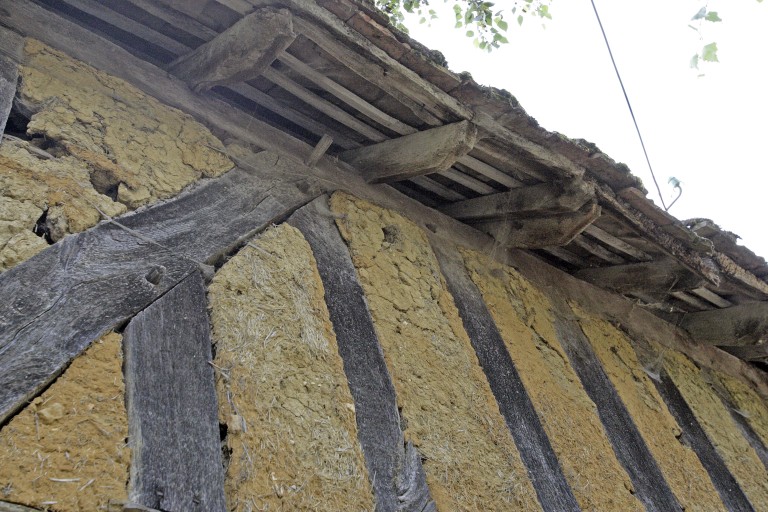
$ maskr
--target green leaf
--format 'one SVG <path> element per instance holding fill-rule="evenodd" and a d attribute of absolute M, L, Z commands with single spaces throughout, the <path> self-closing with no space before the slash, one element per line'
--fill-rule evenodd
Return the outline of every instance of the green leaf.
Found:
<path fill-rule="evenodd" d="M 517 21 L 520 27 L 523 23 L 524 19 L 522 15 L 518 15 L 517 20 Z"/>
<path fill-rule="evenodd" d="M 501 30 L 506 31 L 507 31 L 508 27 L 508 23 L 502 19 L 497 19 L 496 24 Z"/>
<path fill-rule="evenodd" d="M 706 7 L 703 7 L 690 19 L 695 21 L 696 20 L 701 19 L 705 17 L 707 13 L 707 11 Z"/>
<path fill-rule="evenodd" d="M 474 37 L 474 31 L 470 30 L 468 30 L 465 35 L 467 36 L 465 37 Z"/>
<path fill-rule="evenodd" d="M 709 62 L 719 62 L 717 55 L 717 44 L 713 42 L 703 47 L 701 54 L 703 60 Z"/>
<path fill-rule="evenodd" d="M 706 14 L 705 21 L 716 22 L 720 22 L 723 20 L 717 15 L 719 14 L 715 11 L 711 11 Z"/>
<path fill-rule="evenodd" d="M 425 17 L 421 17 L 419 21 L 419 24 L 425 24 L 427 20 L 426 19 Z"/>
<path fill-rule="evenodd" d="M 690 63 L 690 68 L 697 69 L 698 69 L 699 58 L 700 58 L 699 54 L 696 54 L 691 58 Z"/>

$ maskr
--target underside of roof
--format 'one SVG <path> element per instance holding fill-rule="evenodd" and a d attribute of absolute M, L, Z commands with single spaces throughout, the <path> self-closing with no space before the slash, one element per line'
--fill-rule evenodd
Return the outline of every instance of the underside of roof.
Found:
<path fill-rule="evenodd" d="M 36 5 L 122 47 L 136 57 L 185 81 L 195 92 L 222 100 L 253 121 L 239 130 L 262 131 L 261 147 L 306 153 L 305 162 L 311 167 L 324 159 L 343 162 L 356 169 L 368 183 L 386 183 L 411 198 L 493 236 L 501 246 L 524 249 L 583 280 L 621 294 L 667 320 L 686 328 L 696 341 L 717 346 L 761 366 L 768 363 L 764 342 L 768 337 L 768 263 L 736 242 L 737 237 L 704 218 L 681 222 L 649 200 L 640 180 L 589 142 L 571 139 L 540 127 L 508 92 L 480 86 L 469 75 L 457 74 L 444 67 L 444 59 L 388 25 L 386 17 L 367 2 L 348 0 L 128 0 L 107 3 L 94 0 L 38 0 L 18 3 L 0 16 L 0 24 L 13 28 L 33 24 L 36 14 L 25 5 Z"/>

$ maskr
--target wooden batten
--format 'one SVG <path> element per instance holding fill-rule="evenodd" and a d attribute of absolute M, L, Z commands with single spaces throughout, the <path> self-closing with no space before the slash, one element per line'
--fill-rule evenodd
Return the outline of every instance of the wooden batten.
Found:
<path fill-rule="evenodd" d="M 441 208 L 442 212 L 459 219 L 469 220 L 478 219 L 503 218 L 518 215 L 525 215 L 535 213 L 539 215 L 573 212 L 578 210 L 594 197 L 594 188 L 590 183 L 576 179 L 563 184 L 545 183 L 517 188 L 504 192 L 457 202 Z"/>
<path fill-rule="evenodd" d="M 705 281 L 699 276 L 682 267 L 675 260 L 668 259 L 659 261 L 626 264 L 597 268 L 589 268 L 578 271 L 575 276 L 583 280 L 622 294 L 638 292 L 643 293 L 660 293 L 665 294 L 675 291 L 681 291 L 694 289 L 703 285 Z"/>
<path fill-rule="evenodd" d="M 473 227 L 490 234 L 503 246 L 508 247 L 534 249 L 538 248 L 564 246 L 570 242 L 588 226 L 600 216 L 601 210 L 597 202 L 593 201 L 583 206 L 579 211 L 542 217 L 536 217 L 524 219 L 496 219 L 479 221 L 472 223 Z"/>
<path fill-rule="evenodd" d="M 467 120 L 435 128 L 389 140 L 369 146 L 347 151 L 341 154 L 340 158 L 360 170 L 368 183 L 384 183 L 400 181 L 414 177 L 447 170 L 461 157 L 467 154 L 474 146 L 477 140 L 477 128 Z"/>
<path fill-rule="evenodd" d="M 16 90 L 16 86 L 18 77 L 18 72 L 16 64 L 10 60 L 0 55 L 0 143 L 2 140 L 2 136 L 4 132 L 7 120 L 11 110 Z"/>
<path fill-rule="evenodd" d="M 265 7 L 246 16 L 215 38 L 188 54 L 181 57 L 169 65 L 169 71 L 185 81 L 195 90 L 199 92 L 216 86 L 241 82 L 258 77 L 296 37 L 293 27 L 292 16 L 288 10 Z"/>
<path fill-rule="evenodd" d="M 681 326 L 688 331 L 695 341 L 702 343 L 724 346 L 737 346 L 760 345 L 768 342 L 768 302 L 764 301 L 743 304 L 727 308 L 691 313 L 687 314 L 681 321 Z"/>

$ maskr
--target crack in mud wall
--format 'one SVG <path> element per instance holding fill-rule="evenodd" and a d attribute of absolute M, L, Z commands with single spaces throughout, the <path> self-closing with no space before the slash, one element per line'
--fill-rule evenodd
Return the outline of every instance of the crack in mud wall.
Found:
<path fill-rule="evenodd" d="M 622 399 L 653 456 L 681 505 L 688 511 L 706 512 L 725 509 L 722 502 L 707 473 L 695 453 L 683 443 L 681 429 L 670 413 L 648 374 L 639 361 L 630 341 L 625 334 L 609 323 L 589 314 L 571 303 L 583 331 L 589 340 L 607 375 Z"/>
<path fill-rule="evenodd" d="M 425 235 L 418 227 L 398 214 L 337 192 L 331 199 L 331 210 L 336 216 L 339 229 L 348 245 L 370 308 L 374 323 L 395 388 L 405 430 L 405 436 L 421 453 L 431 494 L 439 510 L 533 510 L 540 509 L 531 483 L 473 350 Z"/>
<path fill-rule="evenodd" d="M 373 497 L 356 433 L 354 406 L 344 374 L 333 330 L 323 296 L 323 289 L 309 245 L 295 228 L 284 224 L 266 232 L 251 242 L 219 270 L 209 288 L 209 296 L 216 354 L 217 385 L 221 424 L 227 425 L 226 447 L 230 456 L 225 486 L 229 510 L 373 510 Z"/>
<path fill-rule="evenodd" d="M 127 498 L 126 490 L 130 452 L 126 440 L 128 434 L 122 368 L 121 336 L 112 332 L 90 346 L 50 387 L 10 421 L 0 432 L 0 500 L 61 512 L 82 512 L 100 510 L 113 510 L 112 506 L 121 507 Z"/>

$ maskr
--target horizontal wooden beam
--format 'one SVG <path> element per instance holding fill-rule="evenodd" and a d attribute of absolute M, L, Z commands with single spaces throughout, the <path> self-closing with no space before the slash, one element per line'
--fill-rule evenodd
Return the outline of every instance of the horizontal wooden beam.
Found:
<path fill-rule="evenodd" d="M 701 277 L 682 267 L 675 260 L 670 259 L 662 261 L 634 263 L 597 268 L 589 268 L 578 271 L 574 276 L 601 287 L 621 293 L 645 292 L 660 293 L 668 293 L 673 291 L 690 290 L 702 286 L 705 281 Z"/>
<path fill-rule="evenodd" d="M 214 39 L 202 45 L 192 52 L 179 58 L 170 64 L 168 70 L 186 82 L 196 91 L 203 91 L 219 85 L 224 85 L 241 82 L 258 77 L 295 38 L 297 34 L 293 31 L 292 14 L 286 9 L 278 9 L 267 7 L 258 10 L 244 17 Z"/>
<path fill-rule="evenodd" d="M 477 140 L 477 128 L 467 120 L 456 123 L 426 130 L 376 144 L 344 152 L 339 156 L 342 160 L 359 169 L 368 183 L 380 183 L 400 181 L 413 177 L 439 172 L 449 169 L 457 160 L 471 150 Z"/>
<path fill-rule="evenodd" d="M 17 65 L 10 60 L 0 55 L 0 143 L 2 140 L 2 136 L 4 132 L 7 120 L 11 110 L 16 90 L 18 75 Z"/>
<path fill-rule="evenodd" d="M 579 211 L 540 217 L 536 217 L 520 219 L 501 219 L 483 220 L 470 223 L 473 227 L 490 234 L 503 246 L 529 249 L 562 246 L 567 244 L 600 216 L 601 209 L 594 200 L 583 206 Z"/>
<path fill-rule="evenodd" d="M 761 345 L 768 342 L 768 302 L 753 302 L 725 308 L 686 314 L 679 325 L 689 332 L 693 339 L 697 342 L 721 346 L 734 346 Z"/>
<path fill-rule="evenodd" d="M 517 215 L 523 216 L 533 214 L 542 215 L 572 212 L 576 211 L 594 198 L 594 188 L 590 183 L 579 180 L 572 180 L 563 184 L 551 183 L 545 183 L 517 188 L 508 191 L 453 203 L 442 208 L 441 211 L 456 218 L 467 220 L 497 218 L 506 218 Z"/>

